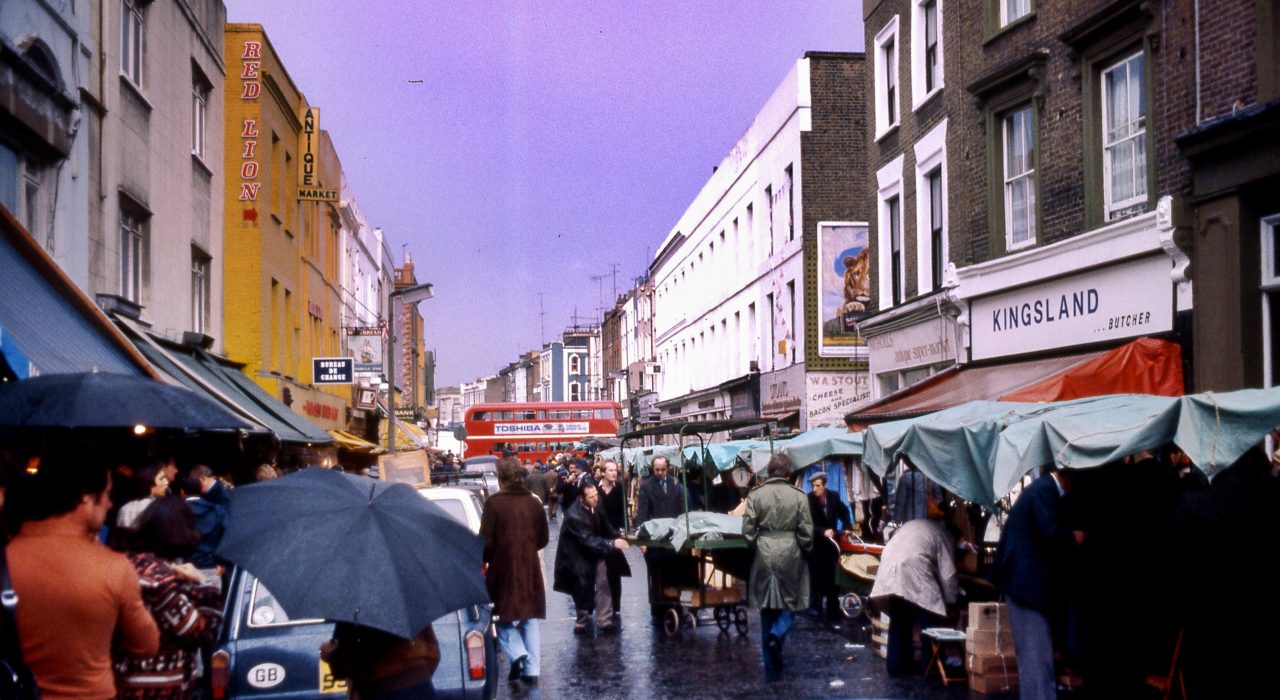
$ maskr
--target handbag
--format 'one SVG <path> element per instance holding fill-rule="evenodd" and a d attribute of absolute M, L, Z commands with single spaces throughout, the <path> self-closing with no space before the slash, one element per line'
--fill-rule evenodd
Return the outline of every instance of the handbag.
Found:
<path fill-rule="evenodd" d="M 0 607 L 3 607 L 3 616 L 0 621 L 0 700 L 39 700 L 40 692 L 33 674 L 23 659 L 18 634 L 16 615 L 16 608 L 18 597 L 12 586 L 4 547 L 0 546 Z"/>

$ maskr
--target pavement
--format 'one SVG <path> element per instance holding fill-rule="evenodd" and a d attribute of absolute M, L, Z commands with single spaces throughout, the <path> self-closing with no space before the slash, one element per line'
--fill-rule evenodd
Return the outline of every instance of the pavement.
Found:
<path fill-rule="evenodd" d="M 748 633 L 721 632 L 712 619 L 710 609 L 701 612 L 697 630 L 669 638 L 651 621 L 645 580 L 645 563 L 637 547 L 626 552 L 634 576 L 623 579 L 622 626 L 617 634 L 574 635 L 570 597 L 548 590 L 547 600 L 548 617 L 541 626 L 542 676 L 536 688 L 505 681 L 510 661 L 504 657 L 500 660 L 498 698 L 906 698 L 941 699 L 970 698 L 970 690 L 962 683 L 945 687 L 936 676 L 926 679 L 919 675 L 896 677 L 887 675 L 883 659 L 872 653 L 869 627 L 845 621 L 836 629 L 816 617 L 800 614 L 788 638 L 784 656 L 785 666 L 780 681 L 769 683 L 765 680 L 761 654 L 758 612 L 750 609 Z M 544 552 L 544 572 L 550 585 L 561 520 L 552 522 L 551 542 Z M 974 693 L 973 698 L 996 698 Z"/>

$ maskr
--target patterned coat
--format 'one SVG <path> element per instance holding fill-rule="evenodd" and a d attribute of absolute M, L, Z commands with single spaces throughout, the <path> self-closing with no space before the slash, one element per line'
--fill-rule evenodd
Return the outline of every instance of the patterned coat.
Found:
<path fill-rule="evenodd" d="M 160 649 L 155 656 L 143 658 L 121 655 L 115 656 L 114 665 L 119 700 L 178 700 L 189 698 L 194 688 L 194 675 L 201 646 L 213 644 L 218 634 L 222 617 L 221 592 L 215 587 L 197 584 L 178 576 L 167 562 L 151 553 L 133 553 L 128 556 L 138 573 L 144 603 L 156 621 L 161 633 Z"/>
<path fill-rule="evenodd" d="M 749 579 L 748 595 L 750 606 L 763 609 L 799 611 L 809 608 L 809 573 L 804 553 L 812 548 L 815 535 L 807 495 L 782 478 L 771 478 L 748 495 L 743 524 L 743 533 L 746 539 L 755 546 L 756 552 Z"/>

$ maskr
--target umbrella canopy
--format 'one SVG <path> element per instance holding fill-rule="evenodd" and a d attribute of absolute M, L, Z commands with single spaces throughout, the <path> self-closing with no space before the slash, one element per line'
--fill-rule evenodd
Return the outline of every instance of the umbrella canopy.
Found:
<path fill-rule="evenodd" d="M 239 487 L 232 492 L 227 529 L 216 554 L 248 570 L 267 586 L 291 617 L 312 617 L 357 623 L 410 639 L 438 617 L 466 606 L 489 602 L 481 570 L 483 540 L 406 484 L 380 482 L 331 470 L 307 469 L 275 480 Z"/>
<path fill-rule="evenodd" d="M 13 427 L 76 428 L 127 428 L 139 425 L 157 429 L 254 430 L 254 426 L 241 419 L 217 403 L 188 389 L 139 376 L 110 373 L 73 373 L 45 375 L 0 385 L 0 426 Z"/>
<path fill-rule="evenodd" d="M 791 458 L 794 468 L 799 471 L 828 457 L 839 456 L 859 456 L 863 454 L 864 442 L 864 433 L 849 433 L 844 426 L 825 426 L 814 428 L 790 439 L 774 442 L 772 450 L 766 442 L 751 449 L 750 454 L 751 467 L 757 473 L 763 472 L 774 452 L 785 454 Z"/>

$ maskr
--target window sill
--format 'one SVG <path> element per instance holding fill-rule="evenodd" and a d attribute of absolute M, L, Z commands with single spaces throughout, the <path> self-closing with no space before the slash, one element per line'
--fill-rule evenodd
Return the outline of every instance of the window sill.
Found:
<path fill-rule="evenodd" d="M 194 152 L 191 155 L 193 164 L 205 174 L 210 177 L 214 175 L 213 171 L 205 161 L 203 157 Z"/>
<path fill-rule="evenodd" d="M 1030 23 L 1035 20 L 1037 13 L 1033 9 L 1031 12 L 1005 25 L 999 27 L 992 33 L 984 39 L 983 46 L 985 47 L 1001 38 L 1020 27 Z"/>
<path fill-rule="evenodd" d="M 880 133 L 875 136 L 875 140 L 878 144 L 897 132 L 900 126 L 900 122 L 895 122 L 888 127 L 884 132 Z"/>
<path fill-rule="evenodd" d="M 126 86 L 131 93 L 141 101 L 148 111 L 154 111 L 155 107 L 142 90 L 142 88 L 134 83 L 125 73 L 119 73 L 120 82 Z"/>
<path fill-rule="evenodd" d="M 1010 254 L 1018 252 L 1034 247 L 1039 242 L 1034 239 L 1028 241 L 1022 242 L 1015 245 L 1006 242 L 1005 254 Z"/>
<path fill-rule="evenodd" d="M 932 101 L 936 97 L 944 92 L 945 88 L 945 83 L 940 85 L 933 90 L 922 97 L 919 101 L 914 103 L 911 112 L 916 113 Z"/>

